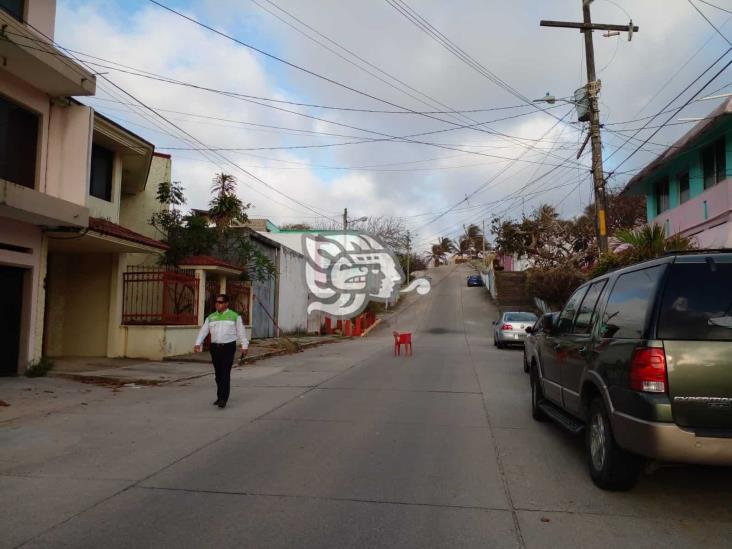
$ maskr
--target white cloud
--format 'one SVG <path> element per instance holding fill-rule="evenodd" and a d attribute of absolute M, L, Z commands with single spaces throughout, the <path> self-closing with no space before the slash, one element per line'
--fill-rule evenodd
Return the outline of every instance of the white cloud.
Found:
<path fill-rule="evenodd" d="M 436 102 L 419 95 L 423 93 L 449 106 L 463 109 L 515 105 L 521 102 L 457 60 L 386 3 L 334 0 L 276 2 L 311 26 L 416 89 L 407 92 L 423 99 L 424 103 L 397 90 L 323 49 L 251 3 L 203 0 L 190 8 L 193 16 L 324 75 L 394 103 L 418 110 L 435 110 Z M 345 206 L 356 215 L 413 215 L 440 210 L 457 203 L 504 168 L 505 161 L 431 146 L 391 142 L 337 147 L 223 153 L 286 195 L 336 217 Z M 124 16 L 103 2 L 59 2 L 56 38 L 62 45 L 180 80 L 251 95 L 322 104 L 377 109 L 391 107 L 281 65 L 147 3 Z M 529 97 L 541 97 L 547 90 L 558 96 L 567 96 L 584 81 L 581 34 L 565 29 L 539 28 L 539 19 L 581 19 L 578 0 L 516 2 L 465 0 L 447 3 L 433 0 L 409 3 L 442 32 L 496 74 Z M 641 29 L 630 44 L 624 37 L 607 39 L 595 34 L 597 62 L 603 84 L 603 120 L 629 119 L 714 31 L 687 4 L 655 0 L 640 2 L 598 0 L 592 4 L 595 21 L 626 23 L 628 18 L 616 4 L 628 11 Z M 566 216 L 577 213 L 590 196 L 589 179 L 579 187 L 574 183 L 588 173 L 576 168 L 559 170 L 520 194 L 510 210 L 505 203 L 476 207 L 506 197 L 549 168 L 518 162 L 499 179 L 435 223 L 421 227 L 431 216 L 409 217 L 409 224 L 425 240 L 499 213 L 514 216 L 543 202 L 559 203 Z M 375 137 L 371 134 L 258 106 L 232 98 L 149 80 L 99 68 L 101 72 L 148 104 L 158 108 L 311 131 Z M 209 162 L 193 151 L 173 152 L 174 177 L 186 185 L 193 207 L 205 207 L 212 173 L 221 169 L 233 172 L 241 180 L 241 196 L 256 205 L 251 215 L 267 214 L 284 223 L 316 215 L 246 176 L 208 152 Z M 270 129 L 162 113 L 211 147 L 271 147 L 330 143 L 352 139 L 327 136 L 282 134 Z M 312 109 L 282 105 L 286 108 L 340 123 L 396 136 L 450 127 L 446 123 L 424 117 Z M 501 156 L 518 157 L 525 149 L 513 142 L 470 129 L 414 138 Z M 653 113 L 721 53 L 722 41 L 717 37 L 642 114 Z M 557 165 L 553 154 L 568 158 L 576 147 L 577 131 L 565 128 L 562 135 L 557 129 L 523 159 Z M 154 124 L 110 102 L 91 101 L 100 111 L 147 127 L 129 126 L 161 146 L 186 146 L 185 142 L 154 130 Z M 536 114 L 490 125 L 498 131 L 528 139 L 538 138 L 556 121 L 546 115 Z M 489 120 L 527 111 L 523 109 L 469 114 L 471 120 Z M 668 143 L 684 129 L 674 126 L 653 140 Z M 359 171 L 327 170 L 317 166 L 376 166 Z M 605 132 L 606 151 L 620 143 L 620 137 Z M 470 119 L 444 114 L 441 118 L 470 124 Z M 644 153 L 633 160 L 631 167 L 652 157 Z M 536 194 L 531 192 L 564 184 L 561 188 Z M 715 13 L 708 13 L 720 26 L 725 20 Z M 547 155 L 555 140 L 563 147 Z M 256 0 L 274 11 L 267 0 Z"/>

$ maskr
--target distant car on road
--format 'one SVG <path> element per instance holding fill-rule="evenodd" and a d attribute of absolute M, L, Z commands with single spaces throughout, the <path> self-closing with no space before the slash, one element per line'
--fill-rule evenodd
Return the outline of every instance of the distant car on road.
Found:
<path fill-rule="evenodd" d="M 467 279 L 467 287 L 483 286 L 484 284 L 482 279 L 480 275 L 469 275 Z"/>
<path fill-rule="evenodd" d="M 599 488 L 625 491 L 633 486 L 646 460 L 732 466 L 732 252 L 699 251 L 674 254 L 641 263 L 596 278 L 580 286 L 569 299 L 555 322 L 545 324 L 546 335 L 538 340 L 539 361 L 530 365 L 532 417 L 537 420 L 549 418 L 573 433 L 585 432 L 585 446 L 590 477 Z"/>
<path fill-rule="evenodd" d="M 494 327 L 494 345 L 499 348 L 503 348 L 508 345 L 523 345 L 527 335 L 526 328 L 532 326 L 537 321 L 537 317 L 534 313 L 515 311 L 513 312 L 504 312 L 497 321 L 493 321 Z"/>
<path fill-rule="evenodd" d="M 555 325 L 560 312 L 553 312 L 542 315 L 533 326 L 526 328 L 527 336 L 524 345 L 524 353 L 523 362 L 524 372 L 529 373 L 532 362 L 538 362 L 540 359 L 538 350 L 540 341 L 548 334 L 545 327 Z"/>

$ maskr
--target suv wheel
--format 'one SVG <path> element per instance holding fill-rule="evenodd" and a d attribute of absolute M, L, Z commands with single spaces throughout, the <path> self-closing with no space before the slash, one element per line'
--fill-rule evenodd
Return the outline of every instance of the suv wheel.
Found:
<path fill-rule="evenodd" d="M 623 491 L 632 488 L 636 482 L 642 466 L 642 459 L 638 456 L 634 455 L 619 447 L 615 442 L 606 408 L 602 398 L 598 397 L 592 401 L 589 410 L 589 417 L 586 429 L 586 451 L 591 478 L 598 487 L 607 490 Z"/>
<path fill-rule="evenodd" d="M 537 421 L 546 421 L 546 416 L 544 412 L 538 405 L 544 398 L 540 382 L 538 378 L 537 366 L 533 365 L 530 373 L 531 395 L 531 411 L 533 419 Z"/>
<path fill-rule="evenodd" d="M 530 369 L 529 363 L 527 360 L 526 349 L 524 346 L 523 355 L 523 370 L 525 373 L 529 373 Z"/>

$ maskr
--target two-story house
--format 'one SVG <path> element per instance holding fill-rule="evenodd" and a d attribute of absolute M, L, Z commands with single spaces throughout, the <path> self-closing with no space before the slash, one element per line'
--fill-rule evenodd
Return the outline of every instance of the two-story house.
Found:
<path fill-rule="evenodd" d="M 692 237 L 700 248 L 732 248 L 732 97 L 723 103 L 630 180 L 623 192 L 645 195 L 649 223 L 655 223 L 663 227 L 667 236 L 677 234 Z"/>
<path fill-rule="evenodd" d="M 155 153 L 153 144 L 71 97 L 95 94 L 95 76 L 54 46 L 55 0 L 0 0 L 0 312 L 0 375 L 14 375 L 42 356 L 128 356 L 155 358 L 187 351 L 203 318 L 201 302 L 207 274 L 202 268 L 186 272 L 160 267 L 158 257 L 166 248 L 148 221 L 154 212 L 163 207 L 156 199 L 157 184 L 171 180 L 171 157 Z"/>
<path fill-rule="evenodd" d="M 41 355 L 45 296 L 46 227 L 64 228 L 84 228 L 88 226 L 89 212 L 85 199 L 93 117 L 90 109 L 69 104 L 68 96 L 94 95 L 96 85 L 95 76 L 54 47 L 55 2 L 48 0 L 3 0 L 0 4 L 0 150 L 0 311 L 0 374 L 13 374 Z"/>

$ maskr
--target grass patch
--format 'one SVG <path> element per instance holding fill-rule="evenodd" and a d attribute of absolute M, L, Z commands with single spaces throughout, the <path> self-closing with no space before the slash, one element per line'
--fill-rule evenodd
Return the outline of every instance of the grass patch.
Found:
<path fill-rule="evenodd" d="M 26 377 L 45 377 L 48 373 L 53 367 L 53 362 L 46 357 L 43 357 L 38 360 L 30 363 L 28 367 L 25 372 Z"/>

